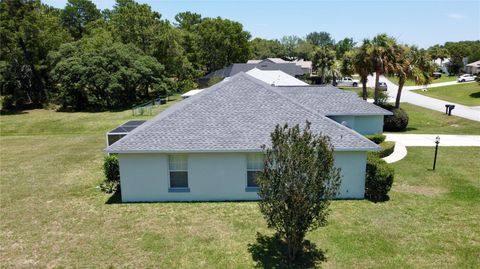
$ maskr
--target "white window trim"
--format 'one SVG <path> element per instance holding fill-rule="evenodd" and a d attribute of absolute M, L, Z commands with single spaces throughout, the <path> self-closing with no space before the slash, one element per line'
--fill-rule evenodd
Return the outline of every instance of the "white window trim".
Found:
<path fill-rule="evenodd" d="M 188 172 L 188 155 L 186 155 L 186 163 L 187 167 L 185 170 L 181 169 L 175 169 L 171 170 L 170 167 L 170 158 L 176 155 L 169 155 L 167 156 L 168 174 L 168 191 L 171 192 L 190 192 L 190 188 Z M 187 172 L 187 187 L 171 187 L 171 181 L 170 172 Z"/>
<path fill-rule="evenodd" d="M 246 157 L 246 165 L 245 182 L 245 191 L 248 192 L 257 192 L 259 191 L 259 187 L 258 186 L 256 187 L 252 186 L 248 186 L 248 172 L 261 172 L 264 170 L 262 169 L 249 169 L 248 166 L 248 159 L 251 154 L 247 154 Z"/>

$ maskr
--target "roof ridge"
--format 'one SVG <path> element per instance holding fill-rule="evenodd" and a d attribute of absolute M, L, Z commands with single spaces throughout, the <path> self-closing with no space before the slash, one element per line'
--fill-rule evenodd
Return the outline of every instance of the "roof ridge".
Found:
<path fill-rule="evenodd" d="M 352 134 L 362 139 L 371 142 L 373 145 L 374 143 L 362 135 L 355 131 L 331 119 L 326 116 L 321 114 L 313 109 L 309 108 L 302 104 L 283 94 L 273 89 L 274 87 L 269 85 L 266 83 L 251 76 L 247 75 L 248 79 L 257 84 L 259 84 L 268 90 L 284 98 L 294 104 L 314 114 L 314 115 L 318 115 L 334 124 Z M 244 74 L 246 73 L 241 72 Z"/>

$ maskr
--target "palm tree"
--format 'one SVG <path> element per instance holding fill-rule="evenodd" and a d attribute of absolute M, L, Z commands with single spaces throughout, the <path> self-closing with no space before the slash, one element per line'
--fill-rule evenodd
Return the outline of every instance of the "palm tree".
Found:
<path fill-rule="evenodd" d="M 361 47 L 356 50 L 353 59 L 353 65 L 356 72 L 360 77 L 360 81 L 362 84 L 362 96 L 364 100 L 367 100 L 368 95 L 367 92 L 367 86 L 368 76 L 372 74 L 373 70 L 372 61 L 371 63 L 369 52 L 368 54 L 368 49 L 371 45 L 370 40 L 364 39 Z"/>
<path fill-rule="evenodd" d="M 378 103 L 379 95 L 379 78 L 381 74 L 387 73 L 394 70 L 394 60 L 395 62 L 394 48 L 396 43 L 394 39 L 384 34 L 376 35 L 368 45 L 367 43 L 367 52 L 369 56 L 370 54 L 370 59 L 374 68 L 376 76 L 375 81 L 375 91 L 374 95 L 375 103 L 376 105 Z"/>
<path fill-rule="evenodd" d="M 395 105 L 396 109 L 400 107 L 401 96 L 403 87 L 407 79 L 414 80 L 417 85 L 426 84 L 430 83 L 432 79 L 432 74 L 435 69 L 435 65 L 430 59 L 431 56 L 427 54 L 425 50 L 420 50 L 415 47 L 410 47 L 403 45 L 397 45 L 395 48 L 395 55 L 394 72 L 399 78 L 399 82 Z"/>
<path fill-rule="evenodd" d="M 325 83 L 325 75 L 329 72 L 330 72 L 332 68 L 335 63 L 335 54 L 336 54 L 334 50 L 327 47 L 320 47 L 316 49 L 314 53 L 312 62 L 312 66 L 316 71 L 320 73 L 321 79 L 321 84 Z"/>

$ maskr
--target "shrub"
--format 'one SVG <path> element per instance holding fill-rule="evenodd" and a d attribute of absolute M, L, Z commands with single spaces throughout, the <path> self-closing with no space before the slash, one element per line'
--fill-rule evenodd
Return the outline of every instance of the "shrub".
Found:
<path fill-rule="evenodd" d="M 106 182 L 120 182 L 119 165 L 118 159 L 116 155 L 109 155 L 104 158 L 104 163 L 103 167 L 104 171 L 105 179 Z"/>
<path fill-rule="evenodd" d="M 395 132 L 402 131 L 406 130 L 409 120 L 408 114 L 402 109 L 400 108 L 396 108 L 388 106 L 383 107 L 393 113 L 393 115 L 389 115 L 384 117 L 384 131 L 391 131 Z"/>
<path fill-rule="evenodd" d="M 372 135 L 366 135 L 366 138 L 377 144 L 379 144 L 385 141 L 386 137 L 385 135 L 381 134 L 374 134 Z"/>
<path fill-rule="evenodd" d="M 377 152 L 376 152 L 379 158 L 383 158 L 388 156 L 393 153 L 395 145 L 395 142 L 391 141 L 386 141 L 384 142 L 383 142 L 379 145 L 382 149 Z"/>
<path fill-rule="evenodd" d="M 105 182 L 101 183 L 99 187 L 101 191 L 105 192 L 106 193 L 113 193 L 117 191 L 120 187 L 120 186 L 119 182 L 113 181 L 103 181 Z"/>
<path fill-rule="evenodd" d="M 388 193 L 390 190 L 393 183 L 394 176 L 394 172 L 392 168 L 388 166 L 388 164 L 377 156 L 372 154 L 368 156 L 367 161 L 366 174 L 365 193 L 365 197 L 370 200 L 375 202 L 384 201 L 388 200 Z"/>

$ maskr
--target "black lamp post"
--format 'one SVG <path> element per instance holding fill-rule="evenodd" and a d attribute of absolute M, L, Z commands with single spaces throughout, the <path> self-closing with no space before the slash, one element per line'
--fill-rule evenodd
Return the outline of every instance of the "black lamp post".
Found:
<path fill-rule="evenodd" d="M 435 139 L 435 143 L 436 145 L 435 150 L 435 154 L 433 166 L 433 170 L 435 170 L 437 156 L 438 146 L 440 142 L 440 138 L 438 135 Z"/>

